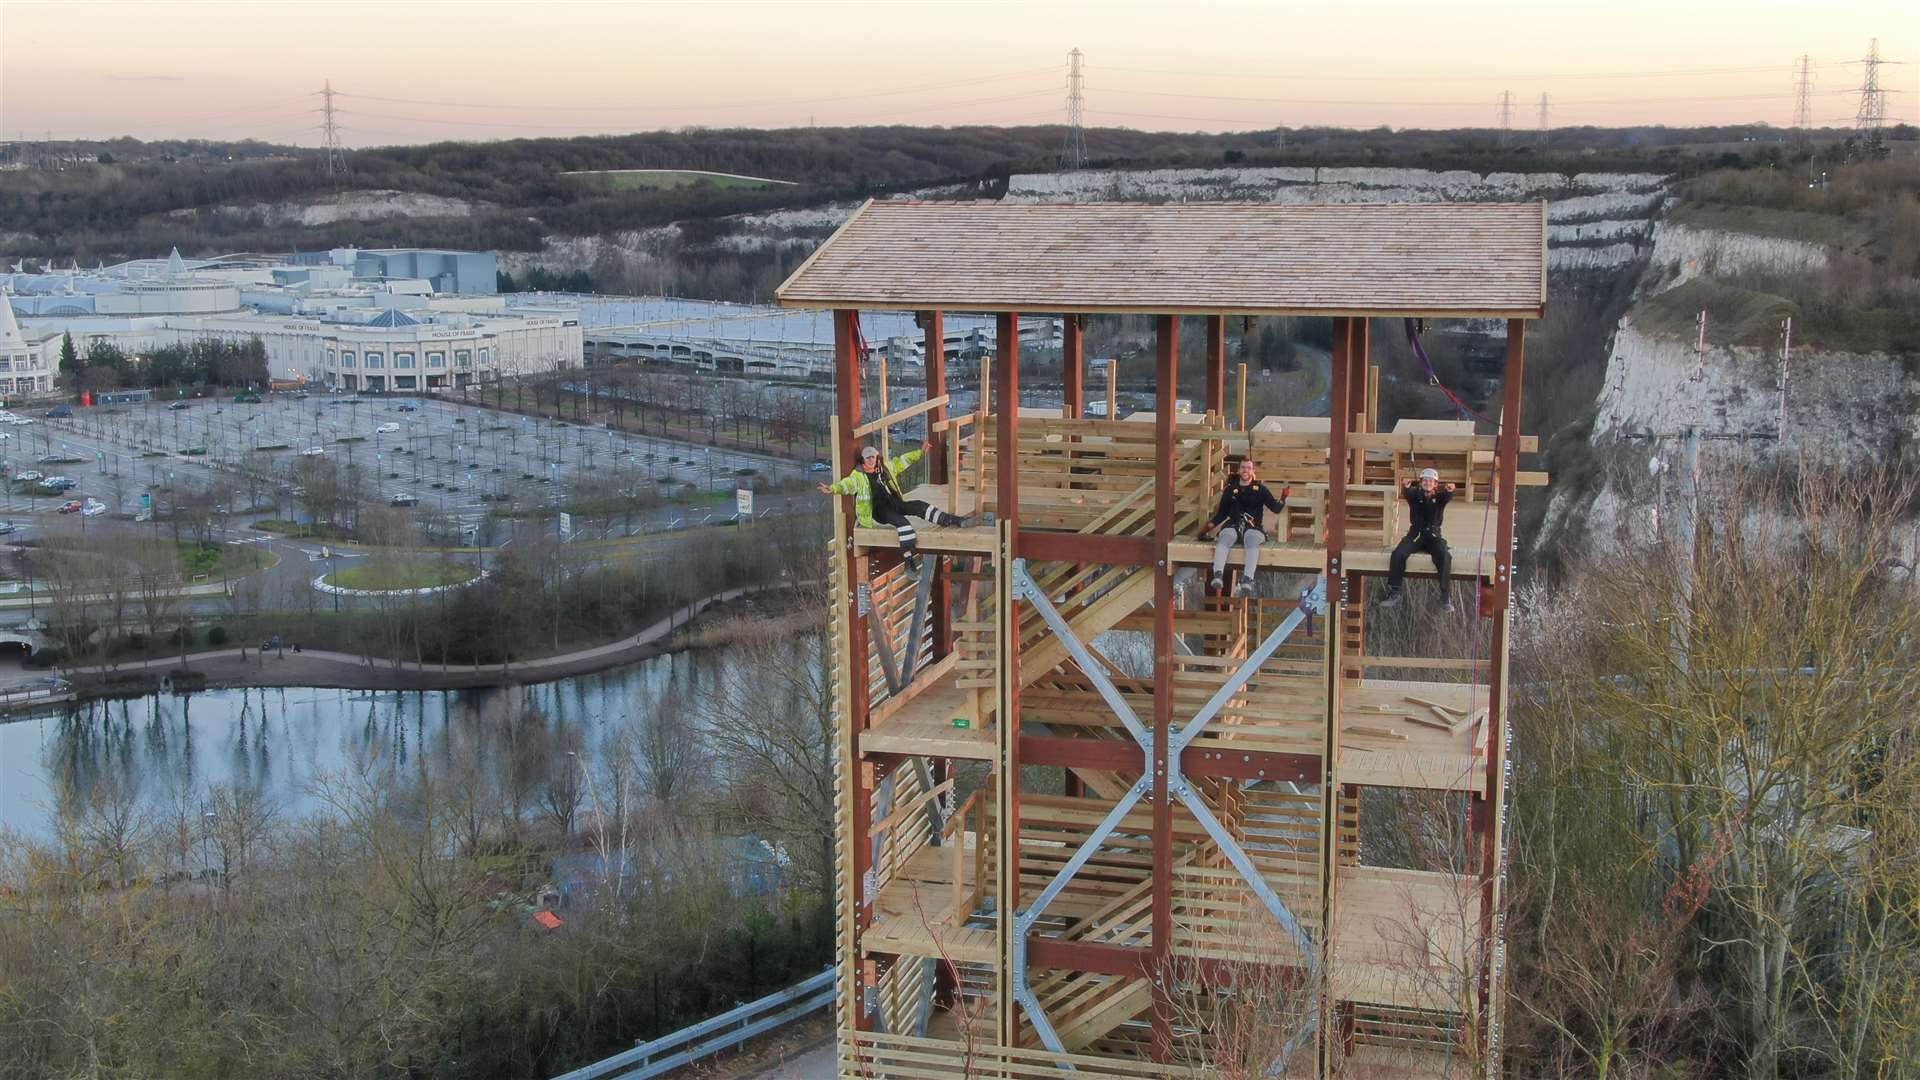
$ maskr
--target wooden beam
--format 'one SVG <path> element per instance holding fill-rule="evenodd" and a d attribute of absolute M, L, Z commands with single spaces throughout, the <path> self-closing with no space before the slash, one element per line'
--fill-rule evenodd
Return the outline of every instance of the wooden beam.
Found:
<path fill-rule="evenodd" d="M 1016 549 L 1020 557 L 1036 561 L 1055 561 L 1131 565 L 1149 565 L 1158 559 L 1154 542 L 1151 538 L 1100 534 L 1089 534 L 1022 529 L 1017 536 Z"/>
<path fill-rule="evenodd" d="M 1017 520 L 1018 499 L 1019 431 L 1019 315 L 1005 312 L 997 317 L 996 343 L 993 371 L 995 386 L 993 413 L 995 419 L 997 462 L 996 512 L 1000 521 Z"/>
<path fill-rule="evenodd" d="M 929 440 L 933 445 L 930 457 L 928 480 L 938 485 L 947 481 L 946 445 L 948 437 L 943 425 L 948 419 L 948 397 L 946 364 L 944 350 L 944 314 L 938 310 L 921 313 L 920 321 L 923 331 L 923 345 L 925 380 L 925 394 L 928 401 L 941 401 L 928 415 Z"/>
<path fill-rule="evenodd" d="M 862 760 L 860 742 L 870 720 L 868 618 L 859 598 L 870 573 L 869 563 L 849 541 L 854 527 L 852 499 L 840 499 L 836 524 L 836 546 L 833 557 L 843 560 L 845 592 L 834 601 L 843 605 L 840 661 L 845 684 L 841 695 L 846 712 L 842 760 L 851 816 L 849 834 L 841 839 L 851 849 L 846 902 L 850 909 L 841 915 L 852 928 L 854 954 L 846 959 L 856 1003 L 864 1000 L 870 974 L 869 966 L 855 961 L 860 955 L 859 938 L 871 920 L 871 898 L 865 894 L 872 850 L 864 840 L 871 823 L 873 765 Z M 836 396 L 833 435 L 836 471 L 857 460 L 858 441 L 852 435 L 861 414 L 860 358 L 856 348 L 857 311 L 834 311 Z M 875 1019 L 858 1005 L 848 1010 L 854 1030 L 872 1030 Z"/>
<path fill-rule="evenodd" d="M 1154 879 L 1151 910 L 1152 944 L 1154 971 L 1166 971 L 1172 957 L 1173 919 L 1173 811 L 1168 780 L 1171 730 L 1173 719 L 1174 601 L 1173 566 L 1163 559 L 1156 566 L 1154 624 L 1155 682 L 1151 771 L 1153 804 L 1152 855 Z M 1175 401 L 1177 396 L 1178 316 L 1166 315 L 1156 317 L 1155 512 L 1155 547 L 1162 553 L 1174 537 L 1175 514 L 1174 459 Z M 1168 1061 L 1172 1054 L 1171 1005 L 1166 978 L 1155 980 L 1152 1028 L 1152 1053 L 1155 1061 Z"/>
<path fill-rule="evenodd" d="M 944 411 L 949 402 L 947 396 L 943 395 L 895 411 L 859 426 L 855 431 L 856 437 L 863 437 L 876 431 L 883 431 L 906 420 L 927 412 Z"/>
<path fill-rule="evenodd" d="M 1478 1013 L 1475 1019 L 1485 1046 L 1498 1017 L 1500 987 L 1494 959 L 1500 954 L 1495 937 L 1498 925 L 1495 916 L 1501 903 L 1500 889 L 1506 738 L 1508 719 L 1513 535 L 1517 498 L 1515 479 L 1519 455 L 1524 375 L 1525 322 L 1514 318 L 1508 323 L 1498 448 L 1495 455 L 1496 483 L 1496 570 L 1486 594 L 1493 624 L 1487 733 L 1487 773 L 1484 793 L 1473 798 L 1471 821 L 1479 854 L 1481 923 L 1479 949 L 1475 952 Z"/>
<path fill-rule="evenodd" d="M 1037 935 L 1030 935 L 1027 944 L 1029 967 L 1039 969 L 1058 969 L 1121 976 L 1145 976 L 1151 967 L 1151 950 L 1134 947 L 1044 938 Z"/>
<path fill-rule="evenodd" d="M 1018 1046 L 1020 1024 L 1012 984 L 1014 931 L 1012 914 L 1020 910 L 1020 718 L 1020 605 L 1016 602 L 1012 582 L 1015 522 L 1002 519 L 998 528 L 999 546 L 995 562 L 996 594 L 997 692 L 996 745 L 997 759 L 992 777 L 996 798 L 995 904 L 1001 916 L 997 921 L 997 1010 L 999 1046 Z"/>
<path fill-rule="evenodd" d="M 958 434 L 946 431 L 949 409 L 944 346 L 944 314 L 935 310 L 922 313 L 925 394 L 928 400 L 941 402 L 928 413 L 928 440 L 931 445 L 928 466 L 928 481 L 934 484 L 947 484 L 950 480 L 949 442 L 958 443 Z M 953 650 L 951 560 L 936 557 L 930 602 L 932 625 L 932 660 L 938 660 L 951 654 Z"/>
<path fill-rule="evenodd" d="M 1087 320 L 1085 315 L 1067 314 L 1063 316 L 1063 346 L 1062 350 L 1064 405 L 1063 415 L 1068 418 L 1082 418 L 1085 410 L 1085 370 L 1084 337 Z"/>
<path fill-rule="evenodd" d="M 1329 934 L 1337 924 L 1336 889 L 1340 844 L 1338 770 L 1341 748 L 1343 657 L 1349 581 L 1344 568 L 1348 472 L 1348 434 L 1354 413 L 1352 368 L 1357 344 L 1353 319 L 1334 320 L 1335 355 L 1330 406 L 1326 578 L 1330 594 L 1325 630 L 1324 714 L 1321 750 L 1324 772 L 1320 788 L 1319 872 L 1321 888 L 1319 912 L 1323 966 L 1333 963 Z M 1328 1034 L 1337 1030 L 1333 994 L 1320 994 L 1316 1041 L 1319 1076 L 1333 1075 L 1336 1042 Z"/>
<path fill-rule="evenodd" d="M 1205 412 L 1224 417 L 1226 413 L 1225 382 L 1225 358 L 1226 318 L 1220 314 L 1206 317 Z"/>

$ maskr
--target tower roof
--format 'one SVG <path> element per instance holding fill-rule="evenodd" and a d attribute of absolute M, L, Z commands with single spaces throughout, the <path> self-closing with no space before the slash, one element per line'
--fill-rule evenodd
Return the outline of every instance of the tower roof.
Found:
<path fill-rule="evenodd" d="M 1545 203 L 1505 204 L 1023 204 L 992 202 L 868 201 L 776 291 L 781 306 L 993 312 L 1540 317 L 1547 294 Z"/>

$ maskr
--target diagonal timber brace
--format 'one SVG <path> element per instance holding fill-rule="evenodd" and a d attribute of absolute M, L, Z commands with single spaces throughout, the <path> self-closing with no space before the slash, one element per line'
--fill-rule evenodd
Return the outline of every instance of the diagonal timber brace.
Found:
<path fill-rule="evenodd" d="M 919 649 L 932 592 L 931 587 L 937 558 L 923 559 L 917 583 L 914 608 L 906 641 L 903 645 L 904 656 L 896 663 L 891 643 L 882 635 L 874 642 L 890 694 L 899 694 L 913 679 L 917 671 Z"/>

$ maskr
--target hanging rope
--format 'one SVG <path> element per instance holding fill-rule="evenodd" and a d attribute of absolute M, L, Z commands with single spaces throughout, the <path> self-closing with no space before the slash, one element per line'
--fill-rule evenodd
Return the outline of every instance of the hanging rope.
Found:
<path fill-rule="evenodd" d="M 1419 331 L 1414 318 L 1405 318 L 1404 323 L 1408 342 L 1425 369 L 1430 385 L 1437 387 L 1449 398 L 1456 407 L 1462 419 L 1473 418 L 1489 424 L 1496 424 L 1493 420 L 1473 409 L 1453 391 L 1440 380 L 1434 367 L 1419 338 Z"/>

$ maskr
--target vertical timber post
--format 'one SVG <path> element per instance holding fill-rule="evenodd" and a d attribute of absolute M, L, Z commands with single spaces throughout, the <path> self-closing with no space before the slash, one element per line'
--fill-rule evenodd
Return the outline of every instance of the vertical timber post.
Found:
<path fill-rule="evenodd" d="M 932 653 L 928 660 L 936 661 L 947 656 L 953 649 L 953 633 L 951 625 L 951 557 L 934 555 L 934 576 L 930 604 L 931 611 Z M 944 347 L 944 314 L 935 310 L 921 313 L 926 400 L 932 400 L 948 393 Z M 946 405 L 940 405 L 929 411 L 926 420 L 930 449 L 928 455 L 928 483 L 935 485 L 948 484 L 948 444 L 953 437 L 951 432 L 939 429 L 952 413 Z M 958 514 L 958 507 L 949 506 L 949 510 Z"/>
<path fill-rule="evenodd" d="M 1205 412 L 1215 415 L 1220 423 L 1225 424 L 1226 410 L 1225 315 L 1206 316 Z"/>
<path fill-rule="evenodd" d="M 845 1005 L 855 1030 L 872 1030 L 874 1020 L 865 1007 L 873 969 L 859 958 L 858 942 L 872 916 L 867 889 L 872 854 L 865 840 L 871 827 L 873 767 L 861 759 L 860 741 L 869 719 L 869 693 L 867 604 L 862 599 L 868 589 L 869 561 L 850 540 L 834 557 L 846 559 L 846 594 L 834 600 L 846 605 L 845 618 L 846 738 L 843 761 L 849 767 L 844 779 L 849 788 L 850 830 L 839 839 L 852 850 L 846 902 L 852 906 L 847 916 L 853 928 L 855 951 L 848 959 L 843 990 L 848 993 Z M 838 445 L 834 448 L 838 466 L 848 466 L 857 459 L 858 441 L 852 433 L 858 428 L 862 414 L 860 357 L 856 348 L 858 311 L 834 310 L 836 407 L 834 428 Z M 837 535 L 852 537 L 854 525 L 852 499 L 840 499 L 837 511 L 843 516 Z"/>
<path fill-rule="evenodd" d="M 1496 1077 L 1500 1069 L 1500 959 L 1505 925 L 1501 911 L 1504 846 L 1504 808 L 1509 695 L 1510 608 L 1524 364 L 1525 321 L 1516 318 L 1508 320 L 1502 406 L 1495 456 L 1496 537 L 1493 552 L 1494 570 L 1483 612 L 1492 619 L 1486 785 L 1484 794 L 1474 799 L 1472 820 L 1480 865 L 1481 942 L 1476 982 L 1479 1016 L 1475 1017 L 1480 1075 Z"/>
<path fill-rule="evenodd" d="M 1070 419 L 1085 418 L 1085 358 L 1084 333 L 1088 318 L 1084 315 L 1065 314 L 1063 318 L 1062 369 L 1064 416 Z"/>
<path fill-rule="evenodd" d="M 1018 1046 L 1019 1018 L 1013 994 L 1013 955 L 1016 913 L 1021 909 L 1020 870 L 1020 780 L 1019 749 L 1020 669 L 1019 606 L 1012 587 L 1013 559 L 1017 553 L 1018 507 L 1019 351 L 1018 314 L 1004 313 L 998 316 L 993 371 L 996 450 L 996 511 L 999 524 L 996 563 L 998 664 L 997 743 L 998 766 L 996 907 L 998 932 L 997 1013 L 1000 1046 Z"/>
<path fill-rule="evenodd" d="M 1348 388 L 1348 409 L 1353 415 L 1353 432 L 1373 432 L 1377 427 L 1368 388 L 1370 377 L 1370 320 L 1363 317 L 1348 319 L 1349 331 L 1345 353 L 1349 375 Z M 1342 667 L 1347 677 L 1357 679 L 1363 676 L 1361 658 L 1364 652 L 1366 587 L 1364 577 L 1348 571 L 1345 592 L 1346 608 L 1343 614 L 1343 646 Z M 1352 465 L 1349 479 L 1352 484 L 1364 484 L 1366 451 L 1356 447 L 1350 453 Z M 1381 513 L 1391 515 L 1397 493 L 1389 493 L 1389 501 Z"/>
<path fill-rule="evenodd" d="M 1347 516 L 1347 490 L 1350 468 L 1347 433 L 1353 421 L 1351 365 L 1354 361 L 1355 332 L 1352 318 L 1343 317 L 1334 319 L 1334 347 L 1329 436 L 1326 542 L 1326 576 L 1329 590 L 1325 645 L 1325 713 L 1322 746 L 1320 857 L 1320 985 L 1312 989 L 1318 1002 L 1318 1076 L 1332 1076 L 1338 1066 L 1338 1023 L 1331 970 L 1335 960 L 1331 946 L 1337 931 L 1337 878 L 1339 863 L 1339 783 L 1340 727 L 1344 680 L 1344 645 L 1349 598 L 1344 556 Z"/>
<path fill-rule="evenodd" d="M 1168 769 L 1173 712 L 1174 596 L 1172 568 L 1168 562 L 1168 545 L 1172 541 L 1175 520 L 1174 411 L 1177 395 L 1178 315 L 1156 316 L 1155 510 L 1153 639 L 1155 668 L 1151 774 L 1153 886 L 1151 900 L 1152 1057 L 1157 1061 L 1168 1061 L 1172 1053 L 1171 1005 L 1173 916 L 1172 911 L 1172 808 Z"/>

